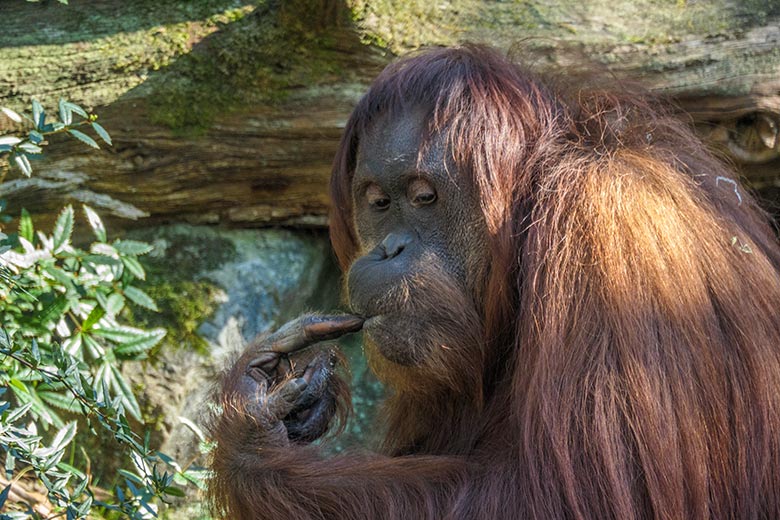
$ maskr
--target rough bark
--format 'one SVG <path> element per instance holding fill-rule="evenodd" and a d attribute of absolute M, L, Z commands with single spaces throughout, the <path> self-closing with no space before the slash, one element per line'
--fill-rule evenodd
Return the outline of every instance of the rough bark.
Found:
<path fill-rule="evenodd" d="M 0 16 L 13 22 L 0 37 L 0 104 L 18 108 L 34 95 L 50 106 L 60 95 L 95 109 L 114 138 L 114 147 L 96 153 L 72 141 L 56 139 L 48 148 L 32 179 L 21 179 L 14 171 L 0 188 L 0 197 L 10 200 L 12 212 L 24 206 L 46 218 L 66 201 L 84 201 L 108 215 L 149 223 L 180 220 L 248 226 L 275 224 L 324 226 L 328 204 L 326 188 L 330 162 L 349 111 L 374 74 L 393 56 L 423 45 L 483 41 L 508 49 L 541 70 L 563 71 L 599 67 L 619 77 L 627 77 L 675 100 L 704 135 L 730 153 L 759 188 L 769 195 L 780 180 L 780 138 L 780 4 L 772 0 L 716 0 L 712 2 L 619 1 L 497 2 L 454 1 L 444 4 L 424 1 L 296 0 L 263 2 L 203 1 L 169 3 L 71 0 L 70 5 L 2 2 Z"/>

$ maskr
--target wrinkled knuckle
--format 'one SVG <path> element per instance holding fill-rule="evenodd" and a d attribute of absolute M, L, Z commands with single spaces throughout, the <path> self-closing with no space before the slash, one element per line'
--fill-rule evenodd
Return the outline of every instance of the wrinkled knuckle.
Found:
<path fill-rule="evenodd" d="M 283 389 L 282 395 L 286 400 L 290 401 L 294 401 L 304 392 L 308 385 L 308 383 L 302 378 L 295 378 L 286 383 Z"/>

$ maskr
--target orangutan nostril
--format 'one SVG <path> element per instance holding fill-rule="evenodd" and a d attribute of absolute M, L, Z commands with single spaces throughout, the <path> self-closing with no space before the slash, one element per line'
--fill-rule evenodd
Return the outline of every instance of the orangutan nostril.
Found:
<path fill-rule="evenodd" d="M 382 247 L 384 250 L 386 259 L 391 259 L 399 255 L 411 241 L 411 236 L 407 233 L 398 234 L 396 233 L 389 233 L 382 242 Z"/>

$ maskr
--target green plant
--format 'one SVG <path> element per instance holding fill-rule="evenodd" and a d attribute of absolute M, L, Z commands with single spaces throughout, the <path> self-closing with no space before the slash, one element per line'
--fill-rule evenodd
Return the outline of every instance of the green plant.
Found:
<path fill-rule="evenodd" d="M 41 154 L 44 146 L 48 144 L 47 137 L 55 134 L 66 133 L 93 148 L 100 149 L 97 141 L 77 128 L 86 125 L 90 125 L 101 139 L 108 145 L 112 144 L 110 136 L 104 128 L 96 122 L 97 115 L 89 113 L 80 106 L 60 98 L 58 109 L 59 120 L 47 121 L 47 114 L 40 102 L 33 100 L 31 106 L 31 114 L 20 114 L 6 107 L 0 107 L 0 111 L 17 124 L 23 124 L 26 120 L 31 126 L 26 136 L 6 135 L 0 137 L 0 157 L 10 154 L 10 159 L 28 178 L 32 173 L 32 167 L 29 158 L 33 155 Z M 81 121 L 74 119 L 74 114 L 81 117 Z"/>
<path fill-rule="evenodd" d="M 57 0 L 59 3 L 67 5 L 68 4 L 68 0 Z M 40 1 L 41 0 L 26 0 L 29 2 L 36 3 Z"/>
<path fill-rule="evenodd" d="M 143 519 L 157 516 L 158 503 L 184 494 L 179 485 L 189 482 L 202 486 L 202 471 L 180 467 L 174 460 L 150 448 L 148 433 L 141 437 L 132 430 L 130 419 L 140 420 L 141 411 L 130 383 L 122 373 L 122 364 L 144 359 L 166 334 L 162 328 L 146 330 L 125 325 L 121 311 L 130 304 L 156 311 L 155 302 L 135 284 L 146 277 L 138 258 L 152 250 L 148 244 L 132 240 L 109 240 L 101 219 L 89 206 L 82 207 L 95 239 L 85 250 L 72 243 L 75 215 L 70 205 L 61 212 L 50 235 L 35 230 L 31 216 L 23 210 L 16 233 L 0 233 L 0 454 L 5 454 L 5 474 L 0 483 L 0 520 L 61 517 L 75 519 L 97 514 Z M 0 158 L 9 158 L 28 177 L 32 172 L 28 155 L 40 153 L 48 135 L 65 132 L 95 148 L 98 143 L 73 127 L 89 124 L 108 145 L 110 137 L 93 116 L 71 102 L 59 102 L 59 121 L 47 122 L 44 109 L 34 100 L 31 115 L 20 115 L 4 107 L 2 111 L 15 122 L 32 125 L 26 136 L 0 136 Z M 126 455 L 129 469 L 120 469 L 112 494 L 94 485 L 84 457 L 79 456 L 74 439 L 79 428 L 112 436 Z M 46 503 L 11 498 L 13 492 L 23 482 L 32 488 L 44 487 Z M 74 123 L 73 114 L 83 119 Z"/>

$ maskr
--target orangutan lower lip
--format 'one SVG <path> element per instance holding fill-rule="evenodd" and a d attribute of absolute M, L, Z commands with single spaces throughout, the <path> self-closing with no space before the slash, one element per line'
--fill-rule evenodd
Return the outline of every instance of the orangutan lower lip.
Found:
<path fill-rule="evenodd" d="M 384 315 L 380 314 L 369 317 L 364 321 L 363 328 L 369 327 L 376 324 L 380 322 L 384 316 Z"/>

